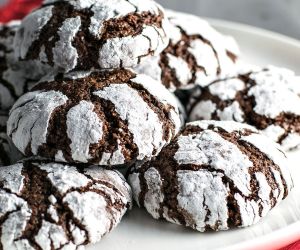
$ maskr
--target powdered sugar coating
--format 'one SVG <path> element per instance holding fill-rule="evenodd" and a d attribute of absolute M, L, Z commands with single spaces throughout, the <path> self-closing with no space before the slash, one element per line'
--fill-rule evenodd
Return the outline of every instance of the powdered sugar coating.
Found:
<path fill-rule="evenodd" d="M 14 143 L 22 153 L 25 153 L 27 147 L 30 145 L 30 149 L 33 154 L 37 154 L 38 148 L 46 142 L 47 134 L 47 129 L 49 122 L 51 114 L 56 108 L 66 103 L 68 99 L 66 96 L 59 92 L 54 91 L 46 92 L 30 92 L 21 97 L 15 104 L 11 110 L 9 119 L 7 125 L 7 130 L 8 134 L 12 139 Z M 26 116 L 23 115 L 26 113 Z"/>
<path fill-rule="evenodd" d="M 41 9 L 39 9 L 33 12 L 23 20 L 20 29 L 16 34 L 14 41 L 14 47 L 19 48 L 19 49 L 15 51 L 17 59 L 18 58 L 25 58 L 31 45 L 39 36 L 42 29 L 47 23 L 51 18 L 52 14 L 53 6 L 46 6 L 45 8 Z M 26 26 L 26 29 L 22 29 L 23 27 L 25 28 Z"/>
<path fill-rule="evenodd" d="M 155 112 L 149 108 L 137 91 L 134 90 L 127 85 L 113 84 L 100 91 L 94 92 L 95 95 L 106 100 L 113 102 L 116 110 L 122 120 L 126 120 L 128 123 L 128 129 L 132 132 L 133 136 L 133 142 L 137 145 L 139 149 L 139 153 L 138 160 L 142 160 L 149 155 L 153 154 L 154 149 L 158 148 L 159 149 L 161 148 L 163 143 L 162 139 L 163 137 L 163 133 L 162 126 L 157 126 L 157 124 L 160 124 L 159 118 Z M 143 127 L 143 130 L 140 128 Z"/>
<path fill-rule="evenodd" d="M 228 208 L 226 205 L 226 197 L 229 189 L 223 183 L 222 179 L 224 175 L 220 173 L 211 173 L 200 170 L 195 172 L 193 171 L 186 171 L 182 170 L 177 172 L 179 193 L 177 197 L 178 201 L 178 206 L 188 212 L 186 217 L 187 225 L 193 227 L 199 231 L 203 231 L 207 224 L 212 228 L 218 223 L 223 230 L 228 229 L 227 221 L 228 217 Z M 188 216 L 194 216 L 196 217 L 194 221 L 189 219 Z M 209 221 L 205 221 L 206 217 L 209 217 Z"/>
<path fill-rule="evenodd" d="M 22 175 L 22 164 L 15 164 L 13 168 L 7 167 L 1 167 L 0 177 L 0 181 L 3 187 L 3 188 L 7 189 L 11 192 L 19 196 L 23 188 L 24 177 Z"/>
<path fill-rule="evenodd" d="M 161 193 L 162 183 L 161 177 L 158 171 L 154 168 L 149 168 L 145 173 L 144 177 L 146 181 L 148 189 L 148 191 L 145 195 L 145 198 L 144 205 L 147 210 L 153 217 L 157 219 L 159 218 L 159 214 L 160 204 L 164 199 L 164 195 Z"/>
<path fill-rule="evenodd" d="M 179 89 L 190 89 L 197 85 L 202 86 L 206 86 L 219 77 L 223 77 L 230 74 L 236 70 L 235 61 L 239 53 L 237 43 L 231 38 L 225 37 L 214 29 L 204 20 L 195 16 L 168 10 L 167 15 L 171 24 L 168 27 L 168 33 L 171 39 L 169 46 L 162 52 L 159 58 L 145 60 L 136 68 L 137 72 L 147 74 L 156 79 L 160 80 L 168 88 L 172 91 Z"/>
<path fill-rule="evenodd" d="M 227 121 L 231 121 L 233 120 L 237 122 L 244 122 L 244 113 L 241 109 L 239 103 L 235 101 L 230 106 L 226 107 L 223 111 L 217 110 L 217 114 L 219 118 L 220 116 L 220 120 Z"/>
<path fill-rule="evenodd" d="M 1 205 L 0 214 L 3 219 L 0 224 L 1 230 L 1 241 L 3 249 L 31 249 L 84 249 L 84 245 L 100 241 L 102 237 L 113 229 L 120 221 L 122 217 L 131 203 L 131 195 L 129 186 L 125 183 L 124 178 L 117 172 L 91 167 L 84 170 L 87 172 L 91 171 L 97 176 L 97 170 L 101 176 L 105 175 L 108 182 L 102 180 L 94 179 L 89 175 L 82 173 L 76 168 L 67 165 L 58 167 L 53 163 L 42 164 L 31 162 L 25 162 L 21 164 L 10 166 L 11 172 L 18 172 L 23 178 L 23 185 L 17 196 L 13 193 L 13 190 L 0 188 L 0 203 Z M 34 179 L 32 183 L 24 180 L 36 172 L 42 170 L 43 177 L 39 177 L 43 183 L 51 182 L 50 186 L 52 194 L 48 196 L 48 191 L 42 189 L 47 187 L 43 185 L 41 192 L 35 194 L 36 190 L 30 190 L 31 185 L 34 185 Z M 0 169 L 1 177 L 7 184 L 5 188 L 15 186 L 14 182 L 19 180 L 19 176 L 7 174 Z M 38 205 L 33 202 L 26 194 L 29 190 L 36 199 L 41 199 L 42 204 Z M 23 233 L 29 222 L 34 228 L 34 232 L 29 232 Z M 69 182 L 73 177 L 89 181 Z M 32 222 L 32 215 L 39 223 Z M 51 204 L 45 203 L 45 199 L 51 201 Z M 38 214 L 32 210 L 37 208 Z M 47 217 L 46 213 L 53 219 L 51 220 Z M 55 185 L 66 187 L 62 189 Z M 53 172 L 56 177 L 50 176 Z M 39 197 L 44 194 L 43 200 Z M 43 206 L 46 206 L 46 211 L 43 210 Z M 61 174 L 56 173 L 61 170 Z M 69 235 L 73 236 L 71 239 Z"/>
<path fill-rule="evenodd" d="M 9 193 L 1 189 L 0 194 L 0 202 L 1 206 L 0 213 L 1 217 L 6 216 L 8 217 L 1 223 L 1 241 L 3 249 L 9 249 L 13 250 L 23 248 L 26 246 L 30 246 L 28 241 L 19 239 L 22 235 L 24 229 L 25 229 L 26 225 L 30 218 L 31 210 L 26 202 L 21 198 L 14 194 Z M 27 249 L 34 249 L 32 246 Z"/>
<path fill-rule="evenodd" d="M 213 126 L 215 131 L 223 130 L 229 133 L 232 133 L 236 131 L 242 131 L 244 132 L 248 130 L 254 133 L 258 133 L 258 130 L 254 127 L 247 124 L 230 121 L 223 122 L 211 120 L 203 120 L 201 121 L 196 121 L 188 123 L 187 125 L 189 125 L 201 128 L 202 130 L 206 130 L 210 127 L 208 126 Z"/>
<path fill-rule="evenodd" d="M 129 165 L 137 161 L 146 160 L 159 153 L 162 147 L 175 137 L 182 125 L 176 98 L 162 85 L 158 82 L 145 75 L 137 75 L 130 70 L 121 69 L 112 71 L 78 72 L 55 77 L 45 78 L 30 92 L 21 97 L 12 109 L 8 125 L 8 133 L 20 151 L 28 156 L 34 155 L 52 159 L 61 162 L 88 163 L 112 167 Z"/>
<path fill-rule="evenodd" d="M 242 137 L 241 140 L 249 143 L 258 148 L 262 153 L 266 154 L 268 158 L 274 162 L 279 167 L 288 188 L 291 189 L 293 185 L 293 182 L 290 173 L 289 169 L 289 165 L 287 161 L 287 157 L 280 146 L 277 144 L 271 142 L 267 137 L 256 134 L 252 134 L 252 135 Z"/>
<path fill-rule="evenodd" d="M 79 30 L 81 25 L 81 21 L 80 17 L 75 17 L 77 18 L 72 18 L 66 19 L 61 27 L 58 32 L 59 37 L 60 35 L 60 40 L 56 43 L 54 48 L 53 49 L 53 58 L 54 64 L 58 65 L 62 65 L 61 66 L 64 70 L 69 71 L 75 68 L 77 64 L 78 53 L 77 52 L 76 48 L 73 47 L 72 43 L 74 38 L 76 34 Z M 60 53 L 64 51 L 67 51 L 67 53 Z"/>
<path fill-rule="evenodd" d="M 184 136 L 180 136 L 177 141 L 179 147 L 174 156 L 174 158 L 179 165 L 185 164 L 206 165 L 210 165 L 215 170 L 221 170 L 224 174 L 226 176 L 231 179 L 234 184 L 244 195 L 248 196 L 250 193 L 250 183 L 251 177 L 248 171 L 253 165 L 249 158 L 241 152 L 239 148 L 235 145 L 222 138 L 217 132 L 207 130 L 195 135 Z"/>
<path fill-rule="evenodd" d="M 141 58 L 159 54 L 168 45 L 169 39 L 166 34 L 165 30 L 168 23 L 162 7 L 152 0 L 139 1 L 119 0 L 108 1 L 104 0 L 76 1 L 68 1 L 45 1 L 41 8 L 28 15 L 23 21 L 15 39 L 15 44 L 17 49 L 16 56 L 24 60 L 34 60 L 38 67 L 44 64 L 49 66 L 55 71 L 64 72 L 68 72 L 75 69 L 88 70 L 95 68 L 102 69 L 107 69 L 125 67 L 133 67 L 139 64 Z"/>
<path fill-rule="evenodd" d="M 156 158 L 149 162 L 131 169 L 129 175 L 128 180 L 133 190 L 133 196 L 140 206 L 144 207 L 154 218 L 159 219 L 163 218 L 170 222 L 190 227 L 201 232 L 208 230 L 227 230 L 234 227 L 246 227 L 256 223 L 285 198 L 293 186 L 288 161 L 278 145 L 257 132 L 254 128 L 243 124 L 232 122 L 201 121 L 187 124 L 186 127 L 170 145 L 166 146 Z"/>
<path fill-rule="evenodd" d="M 102 130 L 103 125 L 96 113 L 93 112 L 94 108 L 95 108 L 93 104 L 85 101 L 81 101 L 78 106 L 73 107 L 68 113 L 67 118 L 67 133 L 72 142 L 70 146 L 72 153 L 72 157 L 75 161 L 86 162 L 92 157 L 89 154 L 89 148 L 91 144 L 96 144 L 100 140 L 101 140 L 103 135 Z"/>
<path fill-rule="evenodd" d="M 216 106 L 212 101 L 208 100 L 207 101 L 203 101 L 196 104 L 194 108 L 194 110 L 198 110 L 197 111 L 194 115 L 193 111 L 190 115 L 191 119 L 192 120 L 200 120 L 205 119 L 203 120 L 208 120 L 212 119 L 212 115 L 216 110 Z"/>
<path fill-rule="evenodd" d="M 169 63 L 169 67 L 175 72 L 176 76 L 176 77 L 182 84 L 184 86 L 188 84 L 192 78 L 192 74 L 190 69 L 189 66 L 186 61 L 179 57 L 176 57 L 170 54 L 167 54 L 167 56 Z"/>
<path fill-rule="evenodd" d="M 279 143 L 288 151 L 299 147 L 300 143 L 300 110 L 299 79 L 294 72 L 283 68 L 278 68 L 273 66 L 269 66 L 265 68 L 259 68 L 253 69 L 249 67 L 248 71 L 244 70 L 241 73 L 223 80 L 218 80 L 206 87 L 201 89 L 201 92 L 195 91 L 190 100 L 189 105 L 189 121 L 193 121 L 204 118 L 206 119 L 210 117 L 216 120 L 231 120 L 239 122 L 244 122 L 254 126 L 260 130 L 275 141 Z M 209 101 L 210 105 L 206 105 Z"/>

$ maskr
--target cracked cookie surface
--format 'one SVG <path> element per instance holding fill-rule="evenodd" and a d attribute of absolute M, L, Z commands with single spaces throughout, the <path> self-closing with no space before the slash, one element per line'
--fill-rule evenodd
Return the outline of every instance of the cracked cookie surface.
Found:
<path fill-rule="evenodd" d="M 19 150 L 27 156 L 38 156 L 55 159 L 55 161 L 68 162 L 89 163 L 113 167 L 130 165 L 137 161 L 142 161 L 158 154 L 163 146 L 175 137 L 181 126 L 180 116 L 176 99 L 164 86 L 145 75 L 137 75 L 130 70 L 121 70 L 90 72 L 77 72 L 62 76 L 58 75 L 55 79 L 43 80 L 28 93 L 21 97 L 12 108 L 8 124 L 8 133 Z"/>
<path fill-rule="evenodd" d="M 201 119 L 210 120 L 208 119 L 219 120 L 231 120 L 250 124 L 260 130 L 266 135 L 282 145 L 286 151 L 296 149 L 300 147 L 300 77 L 295 75 L 292 71 L 286 69 L 270 66 L 265 68 L 238 75 L 222 80 L 214 82 L 205 88 L 199 89 L 194 92 L 190 100 L 189 115 L 189 121 L 195 121 Z"/>
<path fill-rule="evenodd" d="M 141 166 L 135 166 L 130 170 L 128 180 L 132 188 L 134 198 L 138 205 L 145 208 L 155 219 L 164 219 L 170 222 L 189 227 L 199 231 L 216 230 L 225 230 L 237 227 L 245 227 L 255 224 L 282 200 L 286 198 L 293 185 L 286 156 L 281 150 L 279 145 L 274 143 L 263 135 L 258 134 L 255 128 L 247 125 L 233 122 L 200 121 L 187 124 L 186 128 L 167 146 L 160 153 L 157 157 Z"/>
<path fill-rule="evenodd" d="M 0 168 L 0 198 L 1 210 L 0 233 L 1 237 L 0 248 L 4 250 L 25 249 L 32 250 L 83 249 L 86 244 L 98 242 L 105 235 L 115 228 L 131 204 L 131 189 L 118 171 L 107 170 L 97 167 L 91 167 L 84 169 L 53 163 L 28 162 Z"/>
<path fill-rule="evenodd" d="M 54 71 L 67 72 L 74 70 L 109 69 L 113 68 L 130 67 L 136 66 L 142 58 L 150 57 L 154 55 L 158 55 L 168 44 L 169 40 L 165 32 L 165 27 L 168 22 L 163 10 L 161 6 L 151 0 L 138 1 L 134 0 L 115 0 L 111 1 L 103 0 L 93 0 L 89 1 L 81 0 L 72 0 L 58 1 L 46 0 L 41 8 L 34 11 L 23 20 L 20 28 L 16 35 L 15 42 L 15 47 L 19 48 L 16 52 L 16 56 L 24 60 L 36 60 L 37 65 L 49 65 Z"/>
<path fill-rule="evenodd" d="M 143 60 L 141 64 L 137 66 L 136 71 L 142 73 L 149 75 L 155 79 L 160 81 L 169 89 L 173 91 L 180 89 L 191 89 L 196 85 L 205 86 L 217 78 L 228 74 L 235 70 L 237 60 L 239 52 L 238 46 L 233 38 L 224 36 L 218 32 L 204 20 L 195 16 L 172 11 L 167 11 L 166 13 L 170 23 L 168 30 L 168 34 L 171 39 L 170 43 L 166 49 L 158 56 Z"/>

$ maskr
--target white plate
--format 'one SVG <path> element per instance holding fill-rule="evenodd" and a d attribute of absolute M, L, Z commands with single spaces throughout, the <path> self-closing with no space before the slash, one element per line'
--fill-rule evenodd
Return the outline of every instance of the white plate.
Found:
<path fill-rule="evenodd" d="M 161 249 L 184 250 L 225 249 L 232 250 L 273 249 L 285 246 L 300 238 L 300 164 L 297 165 L 300 156 L 300 152 L 291 154 L 293 161 L 293 173 L 295 184 L 295 188 L 290 196 L 271 212 L 268 216 L 255 226 L 249 228 L 215 233 L 201 233 L 165 222 L 152 219 L 145 211 L 135 208 L 126 215 L 122 222 L 112 233 L 107 236 L 97 245 L 88 247 L 88 250 L 96 250 L 100 249 L 111 250 L 163 250 Z M 215 27 L 222 32 L 234 36 L 238 41 L 240 45 L 244 59 L 252 64 L 265 65 L 271 64 L 281 66 L 288 67 L 300 73 L 300 42 L 278 34 L 243 25 L 227 22 L 214 20 L 210 20 Z"/>

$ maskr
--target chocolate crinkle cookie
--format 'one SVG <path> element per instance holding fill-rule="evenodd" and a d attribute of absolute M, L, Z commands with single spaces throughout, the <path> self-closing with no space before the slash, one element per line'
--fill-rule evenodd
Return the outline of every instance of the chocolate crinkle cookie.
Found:
<path fill-rule="evenodd" d="M 119 172 L 95 167 L 90 167 L 83 170 L 76 167 L 51 163 L 26 162 L 0 168 L 0 212 L 1 216 L 0 227 L 1 242 L 0 249 L 8 250 L 26 249 L 30 250 L 51 249 L 66 249 L 71 250 L 84 249 L 84 245 L 100 241 L 103 236 L 111 231 L 120 221 L 124 214 L 131 205 L 131 190 Z"/>
<path fill-rule="evenodd" d="M 225 121 L 200 121 L 189 123 L 172 143 L 165 147 L 158 156 L 151 161 L 131 169 L 128 179 L 133 191 L 133 196 L 139 206 L 144 207 L 156 219 L 163 218 L 170 222 L 190 227 L 198 231 L 215 230 L 224 230 L 237 227 L 245 227 L 255 224 L 282 200 L 286 198 L 293 185 L 288 166 L 288 161 L 280 146 L 257 132 L 254 128 L 245 124 Z"/>
<path fill-rule="evenodd" d="M 12 108 L 8 123 L 8 133 L 19 150 L 27 156 L 37 156 L 49 158 L 62 162 L 77 163 L 89 163 L 106 166 L 123 166 L 130 165 L 136 161 L 142 161 L 158 154 L 163 146 L 175 137 L 181 126 L 181 122 L 176 99 L 164 86 L 145 75 L 137 75 L 131 71 L 123 69 L 110 71 L 88 72 L 79 72 L 67 74 L 63 76 L 59 75 L 54 79 L 43 80 L 28 93 L 21 97 Z"/>
<path fill-rule="evenodd" d="M 42 7 L 29 14 L 22 22 L 21 26 L 16 35 L 15 40 L 15 47 L 19 48 L 16 52 L 16 56 L 22 60 L 35 60 L 38 65 L 47 65 L 56 71 L 64 72 L 68 72 L 74 69 L 79 70 L 104 69 L 111 68 L 132 67 L 137 65 L 142 58 L 148 57 L 159 54 L 168 44 L 169 40 L 165 31 L 165 27 L 168 21 L 161 6 L 151 0 L 115 0 L 111 1 L 103 0 L 62 0 L 58 1 L 52 0 L 46 0 Z"/>
<path fill-rule="evenodd" d="M 170 23 L 168 30 L 168 34 L 171 39 L 169 46 L 158 56 L 143 59 L 141 64 L 137 66 L 136 71 L 147 74 L 160 81 L 169 89 L 173 91 L 177 89 L 191 89 L 196 85 L 205 86 L 217 78 L 228 74 L 235 70 L 239 52 L 238 46 L 233 38 L 224 36 L 218 32 L 204 20 L 198 17 L 182 13 L 167 11 L 167 15 L 169 19 Z"/>
<path fill-rule="evenodd" d="M 7 112 L 11 108 L 14 103 L 23 93 L 27 92 L 30 87 L 35 83 L 34 76 L 35 78 L 34 70 L 29 66 L 15 60 L 14 55 L 13 38 L 14 40 L 15 33 L 21 23 L 18 21 L 14 21 L 7 24 L 0 24 L 0 111 Z"/>
<path fill-rule="evenodd" d="M 269 66 L 269 67 L 237 75 L 233 77 L 217 81 L 204 88 L 195 91 L 190 101 L 189 116 L 189 120 L 193 121 L 201 119 L 230 120 L 246 123 L 254 126 L 275 141 L 281 144 L 286 151 L 299 148 L 300 144 L 300 77 L 295 76 L 293 72 L 286 69 Z"/>

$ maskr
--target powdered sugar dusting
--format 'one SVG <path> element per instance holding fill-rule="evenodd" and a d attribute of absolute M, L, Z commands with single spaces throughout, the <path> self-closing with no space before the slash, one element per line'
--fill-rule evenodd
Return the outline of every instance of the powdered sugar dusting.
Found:
<path fill-rule="evenodd" d="M 217 109 L 216 104 L 209 100 L 205 101 L 202 101 L 196 104 L 196 106 L 195 106 L 190 114 L 189 119 L 193 121 L 196 120 L 200 120 L 205 119 L 203 120 L 208 120 L 212 119 L 212 116 L 213 114 L 216 110 Z"/>
<path fill-rule="evenodd" d="M 0 192 L 0 213 L 1 217 L 8 216 L 1 224 L 2 228 L 1 233 L 1 241 L 3 249 L 18 249 L 17 245 L 18 246 L 22 246 L 29 245 L 27 241 L 18 239 L 22 234 L 26 226 L 26 224 L 29 220 L 31 215 L 31 211 L 26 202 L 26 201 L 20 198 L 13 194 L 8 193 L 2 190 Z"/>
<path fill-rule="evenodd" d="M 291 133 L 282 141 L 281 146 L 282 146 L 284 150 L 288 151 L 292 149 L 292 150 L 297 149 L 300 147 L 300 134 L 296 133 Z"/>
<path fill-rule="evenodd" d="M 240 132 L 247 130 L 251 131 L 255 133 L 258 133 L 258 131 L 253 127 L 249 125 L 241 123 L 230 121 L 218 121 L 209 120 L 205 120 L 201 121 L 196 121 L 188 123 L 187 126 L 194 126 L 199 127 L 203 129 L 208 129 L 209 126 L 214 126 L 217 131 L 219 127 L 229 133 L 231 133 L 235 131 L 242 131 Z"/>
<path fill-rule="evenodd" d="M 258 194 L 260 199 L 261 199 L 261 204 L 263 208 L 261 217 L 262 216 L 265 216 L 271 208 L 270 194 L 272 193 L 272 189 L 267 180 L 265 175 L 262 173 L 258 173 L 255 173 L 256 180 L 258 181 L 259 186 L 259 190 Z"/>
<path fill-rule="evenodd" d="M 233 121 L 231 120 L 238 122 L 244 122 L 244 118 L 245 114 L 244 113 L 240 107 L 239 103 L 236 101 L 231 104 L 231 105 L 226 107 L 223 111 L 219 110 L 217 112 L 218 117 L 219 115 L 220 120 L 225 121 Z"/>
<path fill-rule="evenodd" d="M 1 167 L 0 176 L 0 181 L 3 187 L 18 195 L 20 194 L 23 188 L 24 183 L 24 177 L 22 174 L 23 165 L 21 164 L 16 164 L 16 165 L 5 167 Z"/>
<path fill-rule="evenodd" d="M 102 90 L 94 92 L 94 95 L 96 95 L 103 99 L 111 101 L 115 106 L 116 110 L 120 116 L 121 119 L 128 122 L 128 127 L 130 131 L 133 135 L 135 144 L 139 147 L 139 155 L 136 159 L 141 160 L 150 155 L 152 155 L 153 150 L 161 148 L 163 143 L 162 141 L 163 135 L 162 128 L 162 124 L 158 117 L 156 113 L 149 108 L 149 107 L 135 90 L 124 84 L 112 84 L 108 87 L 106 87 Z"/>
<path fill-rule="evenodd" d="M 256 201 L 252 200 L 248 200 L 243 197 L 239 194 L 237 192 L 234 197 L 236 200 L 238 204 L 241 216 L 242 222 L 242 226 L 245 227 L 250 226 L 257 223 L 260 219 L 261 218 L 259 214 L 259 207 Z"/>
<path fill-rule="evenodd" d="M 239 79 L 233 78 L 234 79 L 229 78 L 231 79 L 220 81 L 218 81 L 212 84 L 208 87 L 210 92 L 214 95 L 218 97 L 222 100 L 225 101 L 230 99 L 234 99 L 239 90 L 240 91 L 245 89 L 245 83 Z"/>
<path fill-rule="evenodd" d="M 23 185 L 24 192 L 32 192 L 32 195 L 37 197 L 52 191 L 55 193 L 47 197 L 51 205 L 41 199 L 42 210 L 38 203 L 33 205 L 27 200 L 27 194 L 20 192 L 16 195 L 0 188 L 0 215 L 2 219 L 0 236 L 3 249 L 24 249 L 31 250 L 36 249 L 36 247 L 47 250 L 56 249 L 81 249 L 85 244 L 98 242 L 102 236 L 112 230 L 120 221 L 127 209 L 128 204 L 131 204 L 131 194 L 130 189 L 121 175 L 114 171 L 108 171 L 101 168 L 87 168 L 86 172 L 91 174 L 87 177 L 84 173 L 80 173 L 76 167 L 67 166 L 53 163 L 43 164 L 27 161 L 26 164 L 18 164 L 10 167 L 12 172 L 15 170 L 20 172 L 20 168 L 26 172 L 26 176 L 32 180 Z M 38 190 L 38 196 L 35 190 L 31 190 L 34 180 L 31 171 L 35 172 L 37 168 L 46 172 L 46 176 L 42 175 L 39 177 L 43 183 L 51 181 L 51 187 L 41 185 L 41 188 L 49 188 L 49 190 Z M 5 183 L 5 188 L 14 187 L 19 180 L 19 176 L 15 174 L 8 174 L 8 169 L 0 168 L 1 183 Z M 28 236 L 23 232 L 27 227 L 32 214 L 31 205 L 40 214 L 35 218 L 39 223 L 30 224 L 34 231 L 32 235 Z M 23 179 L 25 176 L 21 171 L 20 175 Z M 97 180 L 102 176 L 105 178 Z M 33 240 L 36 245 L 32 245 Z M 95 176 L 98 178 L 91 178 Z M 71 239 L 69 235 L 73 236 Z"/>
<path fill-rule="evenodd" d="M 167 55 L 167 56 L 169 64 L 169 67 L 174 70 L 175 73 L 177 78 L 183 86 L 187 85 L 192 78 L 192 75 L 191 70 L 188 65 L 186 61 L 179 57 L 176 57 L 170 54 Z"/>
<path fill-rule="evenodd" d="M 79 30 L 81 25 L 81 21 L 80 17 L 76 17 L 74 18 L 70 18 L 65 20 L 61 28 L 59 29 L 58 34 L 60 36 L 60 40 L 58 41 L 53 49 L 53 60 L 55 65 L 62 68 L 66 71 L 69 71 L 75 68 L 77 64 L 78 54 L 76 48 L 73 47 L 72 43 L 74 38 L 76 34 Z"/>
<path fill-rule="evenodd" d="M 233 40 L 223 36 L 214 29 L 205 21 L 198 17 L 168 10 L 167 13 L 170 23 L 166 23 L 164 30 L 167 30 L 167 34 L 170 35 L 171 41 L 167 49 L 161 53 L 160 58 L 156 58 L 152 60 L 142 60 L 136 70 L 140 73 L 146 74 L 167 84 L 167 87 L 172 91 L 179 89 L 190 89 L 197 85 L 203 87 L 208 85 L 219 77 L 229 75 L 236 67 L 235 62 L 228 56 L 227 52 L 237 56 L 238 46 Z"/>
<path fill-rule="evenodd" d="M 155 80 L 161 82 L 162 70 L 159 64 L 160 58 L 159 56 L 152 56 L 154 57 L 146 58 L 147 59 L 143 58 L 141 59 L 141 63 L 134 67 L 134 71 L 140 74 L 144 74 L 151 77 Z"/>
<path fill-rule="evenodd" d="M 68 72 L 75 69 L 92 69 L 97 68 L 106 69 L 126 67 L 133 67 L 139 64 L 141 58 L 145 57 L 149 58 L 153 55 L 159 55 L 168 45 L 169 39 L 165 31 L 168 21 L 164 14 L 163 8 L 154 1 L 142 1 L 114 0 L 108 1 L 104 0 L 72 1 L 63 0 L 63 1 L 49 0 L 44 2 L 44 6 L 28 15 L 22 23 L 21 28 L 18 32 L 15 41 L 15 45 L 19 48 L 16 54 L 24 60 L 35 59 L 35 63 L 37 67 L 37 72 L 44 64 L 56 71 L 63 72 Z M 139 28 L 133 34 L 127 26 L 132 26 L 131 20 L 126 19 L 132 15 L 137 19 Z M 116 27 L 116 35 L 106 23 L 118 23 L 124 28 L 119 35 Z M 34 52 L 28 56 L 28 54 L 32 49 L 39 50 L 37 57 Z M 149 14 L 151 19 L 149 23 L 143 16 Z M 50 26 L 49 31 L 44 30 L 45 25 Z M 56 43 L 51 43 L 52 39 L 57 39 Z M 76 43 L 72 42 L 76 36 Z M 55 15 L 61 15 L 59 19 Z M 95 60 L 89 60 L 91 56 Z M 46 73 L 41 70 L 40 74 Z"/>
<path fill-rule="evenodd" d="M 8 121 L 7 128 L 8 133 L 11 137 L 14 143 L 21 152 L 24 153 L 28 145 L 30 145 L 31 149 L 34 154 L 38 154 L 37 153 L 38 148 L 46 142 L 47 131 L 50 117 L 54 109 L 66 103 L 68 99 L 66 96 L 59 92 L 54 91 L 44 92 L 30 92 L 21 97 L 15 104 L 10 112 L 10 116 Z"/>
<path fill-rule="evenodd" d="M 279 146 L 266 138 L 250 126 L 234 122 L 201 121 L 187 124 L 187 126 L 172 143 L 163 150 L 159 156 L 144 164 L 132 168 L 128 178 L 133 189 L 134 197 L 140 206 L 144 206 L 151 215 L 157 219 L 163 218 L 170 222 L 190 227 L 202 232 L 210 229 L 218 231 L 236 227 L 246 227 L 255 224 L 286 196 L 292 187 L 292 183 L 284 153 L 280 151 Z M 253 141 L 252 151 L 244 143 Z M 269 159 L 273 162 L 265 164 Z M 201 127 L 203 131 L 196 129 Z M 243 136 L 244 132 L 248 136 Z"/>
<path fill-rule="evenodd" d="M 128 182 L 132 188 L 133 193 L 133 197 L 137 204 L 140 206 L 139 200 L 139 196 L 141 192 L 140 176 L 141 175 L 137 173 L 133 173 L 128 176 Z"/>
<path fill-rule="evenodd" d="M 101 239 L 104 234 L 109 231 L 111 220 L 110 215 L 108 215 L 106 208 L 107 204 L 104 198 L 96 193 L 92 192 L 88 192 L 83 194 L 77 192 L 73 192 L 66 195 L 64 202 L 68 204 L 68 205 L 73 212 L 76 218 L 85 226 L 89 233 L 91 243 L 94 243 L 100 239 Z M 97 230 L 94 229 L 97 228 Z"/>
<path fill-rule="evenodd" d="M 263 77 L 262 73 L 258 74 L 253 74 L 249 77 L 253 80 L 258 84 L 250 89 L 248 95 L 250 96 L 254 96 L 256 104 L 253 110 L 257 113 L 274 119 L 282 113 L 290 113 L 300 116 L 300 110 L 299 108 L 300 104 L 300 97 L 293 91 L 287 88 L 286 84 L 277 81 L 266 79 L 261 80 L 260 77 Z"/>
<path fill-rule="evenodd" d="M 153 44 L 157 44 L 157 48 L 166 47 L 161 44 L 162 39 L 157 37 L 157 32 L 153 32 L 153 28 L 146 26 L 145 27 L 140 35 L 132 37 L 115 38 L 109 39 L 104 44 L 99 52 L 99 64 L 101 68 L 105 69 L 125 67 L 129 68 L 138 65 L 140 58 L 149 57 L 149 52 L 152 48 Z M 155 49 L 151 51 L 156 51 Z M 158 54 L 157 52 L 154 54 Z"/>
<path fill-rule="evenodd" d="M 145 198 L 144 205 L 148 212 L 155 218 L 159 218 L 159 214 L 160 204 L 161 203 L 163 202 L 164 196 L 161 192 L 162 182 L 159 172 L 154 168 L 150 168 L 145 174 L 144 177 L 146 181 L 148 187 L 148 191 L 145 196 Z"/>
<path fill-rule="evenodd" d="M 194 227 L 199 231 L 205 231 L 208 224 L 212 229 L 217 225 L 220 230 L 224 230 L 228 229 L 227 221 L 228 219 L 228 209 L 227 205 L 228 187 L 223 183 L 222 178 L 225 175 L 214 172 L 210 173 L 205 170 L 193 171 L 186 171 L 182 170 L 177 172 L 177 176 L 179 185 L 178 204 L 180 208 L 185 210 L 188 214 L 186 220 L 189 226 Z"/>
<path fill-rule="evenodd" d="M 43 220 L 43 224 L 35 238 L 36 241 L 39 246 L 43 249 L 47 250 L 51 250 L 53 245 L 55 250 L 56 249 L 60 248 L 68 242 L 67 237 L 62 227 L 59 226 Z"/>
<path fill-rule="evenodd" d="M 222 138 L 218 133 L 207 130 L 195 135 L 181 136 L 178 139 L 179 148 L 174 157 L 177 160 L 178 164 L 184 164 L 209 165 L 216 170 L 224 171 L 224 174 L 233 181 L 235 185 L 239 188 L 244 195 L 249 195 L 251 191 L 250 184 L 251 177 L 249 173 L 249 168 L 253 166 L 253 165 L 249 158 L 240 151 L 238 147 Z M 192 163 L 190 159 L 194 159 Z"/>
<path fill-rule="evenodd" d="M 219 120 L 232 120 L 240 122 L 247 122 L 260 129 L 265 134 L 276 142 L 280 142 L 286 151 L 292 150 L 298 147 L 300 140 L 300 135 L 297 131 L 298 122 L 300 114 L 300 95 L 299 78 L 290 70 L 273 66 L 269 66 L 264 68 L 254 67 L 250 65 L 246 65 L 245 67 L 221 80 L 217 80 L 199 92 L 194 92 L 189 102 L 190 114 L 189 120 L 192 121 L 207 115 L 212 112 L 202 108 L 202 101 L 206 102 L 210 101 L 217 106 L 214 119 Z"/>
<path fill-rule="evenodd" d="M 70 147 L 72 152 L 72 156 L 73 160 L 85 163 L 91 158 L 90 153 L 90 148 L 91 144 L 98 143 L 98 141 L 102 139 L 103 133 L 103 125 L 97 114 L 93 112 L 95 106 L 91 103 L 86 101 L 81 101 L 78 105 L 70 109 L 67 115 L 67 134 L 71 141 Z"/>
<path fill-rule="evenodd" d="M 55 186 L 61 193 L 65 193 L 68 191 L 73 188 L 79 188 L 87 186 L 91 181 L 86 177 L 78 172 L 76 168 L 65 165 L 66 166 L 59 164 L 52 163 L 48 163 L 50 164 L 44 164 L 38 167 L 41 169 L 47 172 L 48 173 L 48 177 L 54 187 Z"/>
<path fill-rule="evenodd" d="M 39 9 L 33 12 L 23 20 L 21 26 L 17 32 L 14 41 L 14 48 L 19 48 L 15 51 L 17 59 L 18 58 L 25 58 L 31 45 L 34 41 L 38 39 L 41 30 L 48 22 L 51 19 L 52 15 L 53 6 L 47 6 L 42 9 Z"/>
<path fill-rule="evenodd" d="M 293 186 L 292 178 L 289 169 L 290 164 L 282 148 L 277 144 L 275 144 L 267 138 L 258 134 L 250 134 L 252 135 L 242 137 L 241 140 L 245 141 L 251 144 L 257 148 L 262 152 L 269 158 L 279 167 L 283 177 L 286 182 L 288 190 L 289 189 L 290 190 Z"/>
<path fill-rule="evenodd" d="M 266 128 L 267 129 L 262 130 L 262 133 L 269 138 L 270 138 L 275 141 L 278 141 L 280 137 L 284 135 L 285 134 L 285 130 L 282 127 L 274 125 L 271 125 Z"/>

